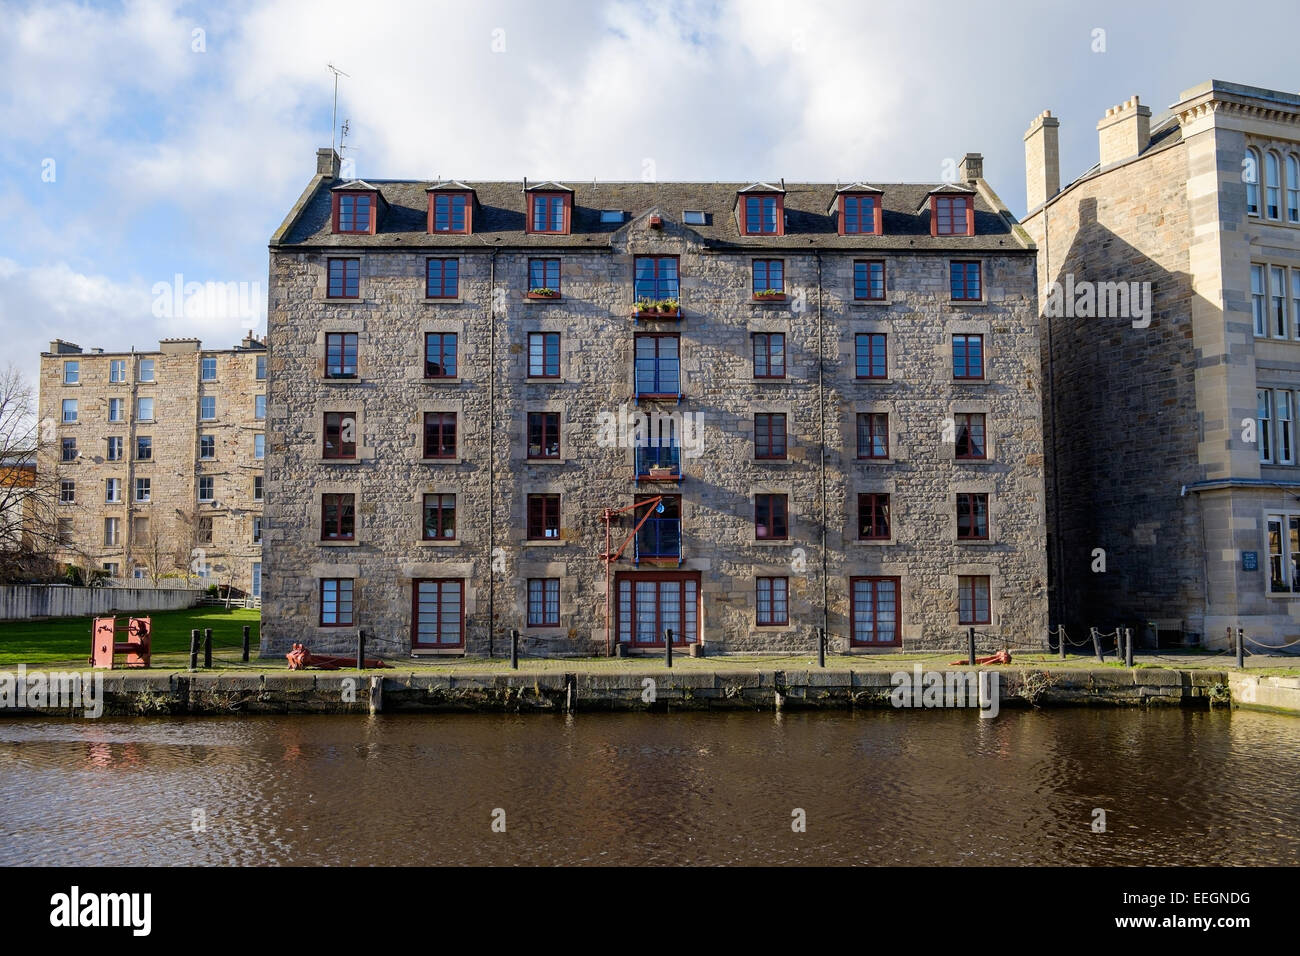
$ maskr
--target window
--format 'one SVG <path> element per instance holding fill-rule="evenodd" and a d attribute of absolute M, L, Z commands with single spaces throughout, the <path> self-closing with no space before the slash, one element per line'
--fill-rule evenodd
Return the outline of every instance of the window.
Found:
<path fill-rule="evenodd" d="M 267 356 L 263 354 L 255 357 L 255 378 L 258 380 L 265 380 L 267 377 Z"/>
<path fill-rule="evenodd" d="M 79 361 L 74 360 L 64 362 L 63 367 L 63 384 L 68 385 L 72 385 L 79 384 Z"/>
<path fill-rule="evenodd" d="M 216 409 L 216 400 L 215 396 L 200 396 L 200 419 L 206 421 L 215 420 L 217 416 Z"/>
<path fill-rule="evenodd" d="M 1260 212 L 1259 171 L 1259 153 L 1253 149 L 1247 149 L 1245 161 L 1243 165 L 1243 177 L 1246 187 L 1247 213 L 1252 216 L 1258 216 Z"/>
<path fill-rule="evenodd" d="M 124 419 L 124 406 L 125 400 L 121 398 L 111 398 L 109 401 L 108 420 L 111 422 L 122 422 Z"/>
<path fill-rule="evenodd" d="M 413 647 L 456 647 L 464 645 L 463 581 L 455 579 L 418 579 L 413 581 L 412 598 L 412 634 L 411 639 Z"/>
<path fill-rule="evenodd" d="M 104 537 L 103 542 L 105 546 L 118 546 L 120 537 L 120 519 L 116 517 L 104 518 Z"/>
<path fill-rule="evenodd" d="M 123 443 L 124 441 L 122 437 L 110 437 L 106 439 L 107 447 L 106 460 L 111 461 L 120 461 L 123 457 Z"/>
<path fill-rule="evenodd" d="M 355 437 L 356 421 L 355 412 L 348 411 L 344 412 L 328 412 L 324 414 L 323 431 L 323 458 L 332 459 L 354 459 L 356 455 L 356 444 Z"/>
<path fill-rule="evenodd" d="M 1258 389 L 1257 393 L 1258 413 L 1257 441 L 1259 446 L 1261 463 L 1289 465 L 1296 463 L 1295 448 L 1295 422 L 1296 398 L 1290 390 L 1280 389 Z"/>
<path fill-rule="evenodd" d="M 320 585 L 320 625 L 324 627 L 338 627 L 351 626 L 353 622 L 353 579 L 322 579 Z"/>
<path fill-rule="evenodd" d="M 1265 154 L 1265 207 L 1267 218 L 1275 221 L 1280 218 L 1280 167 L 1277 153 L 1270 151 Z"/>
<path fill-rule="evenodd" d="M 457 355 L 458 333 L 427 333 L 425 337 L 425 378 L 453 378 L 457 376 Z"/>
<path fill-rule="evenodd" d="M 109 379 L 110 383 L 122 383 L 126 381 L 126 361 L 122 359 L 112 359 L 109 364 Z"/>
<path fill-rule="evenodd" d="M 136 460 L 145 461 L 152 459 L 152 439 L 148 436 L 137 436 L 136 443 Z"/>
<path fill-rule="evenodd" d="M 667 559 L 679 563 L 682 556 L 681 517 L 681 495 L 637 495 L 634 502 L 633 525 L 640 525 L 636 534 L 633 556 L 634 562 L 639 564 L 643 559 Z"/>
<path fill-rule="evenodd" d="M 679 282 L 678 259 L 674 256 L 637 256 L 634 263 L 634 298 L 638 301 L 658 301 L 679 299 Z"/>
<path fill-rule="evenodd" d="M 252 496 L 254 501 L 263 501 L 263 476 L 254 476 L 253 481 L 253 491 Z"/>
<path fill-rule="evenodd" d="M 783 235 L 781 216 L 783 204 L 777 195 L 762 196 L 748 195 L 743 197 L 743 225 L 742 232 L 747 235 Z"/>
<path fill-rule="evenodd" d="M 640 334 L 635 337 L 635 390 L 638 396 L 665 396 L 674 397 L 680 394 L 680 371 L 679 340 L 676 335 L 650 334 Z"/>
<path fill-rule="evenodd" d="M 890 495 L 886 493 L 860 493 L 858 497 L 858 540 L 887 540 L 891 536 L 890 513 Z"/>
<path fill-rule="evenodd" d="M 469 195 L 462 193 L 441 193 L 435 192 L 432 196 L 432 232 L 466 233 L 470 232 L 469 203 Z"/>
<path fill-rule="evenodd" d="M 338 193 L 338 233 L 369 233 L 371 226 L 372 197 L 365 193 Z"/>
<path fill-rule="evenodd" d="M 150 522 L 148 516 L 137 516 L 132 519 L 131 526 L 132 537 L 139 542 L 147 540 L 149 532 Z"/>
<path fill-rule="evenodd" d="M 78 400 L 74 399 L 62 399 L 62 421 L 65 423 L 76 423 L 78 419 Z"/>
<path fill-rule="evenodd" d="M 121 503 L 121 479 L 115 478 L 106 479 L 105 503 Z"/>
<path fill-rule="evenodd" d="M 557 258 L 534 258 L 529 260 L 529 283 L 528 287 L 530 293 L 547 293 L 558 295 L 561 289 L 561 271 L 560 266 L 561 260 Z"/>
<path fill-rule="evenodd" d="M 137 477 L 135 480 L 135 502 L 147 502 L 151 500 L 151 479 L 146 477 Z"/>
<path fill-rule="evenodd" d="M 985 415 L 981 413 L 958 413 L 954 415 L 955 437 L 955 459 L 985 459 L 987 454 L 986 443 Z"/>
<path fill-rule="evenodd" d="M 259 394 L 255 396 L 255 419 L 263 421 L 266 417 L 266 403 L 267 399 L 265 394 Z"/>
<path fill-rule="evenodd" d="M 139 372 L 139 382 L 144 383 L 153 383 L 155 380 L 155 360 L 151 359 L 141 359 L 138 366 Z"/>
<path fill-rule="evenodd" d="M 558 540 L 560 536 L 560 494 L 532 494 L 527 496 L 527 536 L 529 540 Z"/>
<path fill-rule="evenodd" d="M 262 539 L 262 534 L 263 518 L 260 516 L 254 516 L 252 519 L 252 539 L 253 543 L 260 543 Z"/>
<path fill-rule="evenodd" d="M 1269 553 L 1269 592 L 1300 592 L 1300 515 L 1273 514 L 1267 516 L 1267 534 Z"/>
<path fill-rule="evenodd" d="M 422 536 L 424 540 L 451 540 L 455 538 L 456 500 L 455 494 L 425 494 L 423 498 L 423 513 Z"/>
<path fill-rule="evenodd" d="M 265 433 L 254 433 L 254 456 L 255 460 L 261 460 L 265 458 Z"/>
<path fill-rule="evenodd" d="M 136 419 L 143 422 L 152 422 L 154 419 L 154 399 L 147 397 L 137 397 Z"/>
<path fill-rule="evenodd" d="M 857 458 L 862 459 L 887 459 L 889 455 L 889 442 L 888 415 L 884 413 L 858 413 L 857 418 Z"/>
<path fill-rule="evenodd" d="M 1286 272 L 1284 268 L 1274 266 L 1269 269 L 1270 277 L 1270 287 L 1272 326 L 1273 335 L 1280 338 L 1286 338 L 1288 334 L 1286 308 L 1286 284 L 1285 280 Z"/>
<path fill-rule="evenodd" d="M 57 518 L 56 536 L 57 544 L 64 547 L 71 546 L 73 542 L 73 519 L 69 518 Z"/>
<path fill-rule="evenodd" d="M 66 462 L 76 461 L 78 455 L 76 438 L 65 437 L 61 439 L 61 461 Z"/>
<path fill-rule="evenodd" d="M 1257 264 L 1250 265 L 1253 326 L 1255 336 L 1266 336 L 1268 328 L 1267 320 L 1264 266 Z"/>
<path fill-rule="evenodd" d="M 755 458 L 759 460 L 784 460 L 787 454 L 786 439 L 786 415 L 782 413 L 755 413 L 754 432 Z"/>
<path fill-rule="evenodd" d="M 780 626 L 789 624 L 788 605 L 788 577 L 757 577 L 756 582 L 756 626 Z"/>
<path fill-rule="evenodd" d="M 426 298 L 458 298 L 459 259 L 455 258 L 429 258 L 426 263 Z"/>
<path fill-rule="evenodd" d="M 435 412 L 424 414 L 424 440 L 423 457 L 427 459 L 452 459 L 456 458 L 457 416 L 455 412 Z"/>
<path fill-rule="evenodd" d="M 1289 390 L 1276 390 L 1275 395 L 1275 410 L 1277 426 L 1277 434 L 1275 443 L 1277 463 L 1287 465 L 1294 464 L 1294 430 L 1293 397 Z"/>
<path fill-rule="evenodd" d="M 558 578 L 528 579 L 528 604 L 527 627 L 558 627 L 560 623 L 559 604 L 560 582 Z"/>
<path fill-rule="evenodd" d="M 564 195 L 543 193 L 534 193 L 531 198 L 530 232 L 568 233 L 568 204 Z"/>
<path fill-rule="evenodd" d="M 1271 464 L 1273 460 L 1272 437 L 1272 409 L 1273 397 L 1270 389 L 1257 389 L 1257 438 L 1261 463 Z"/>
<path fill-rule="evenodd" d="M 1294 154 L 1288 154 L 1286 159 L 1287 181 L 1286 197 L 1287 221 L 1293 224 L 1300 223 L 1300 159 Z"/>
<path fill-rule="evenodd" d="M 752 336 L 753 348 L 754 378 L 779 379 L 785 377 L 785 333 L 756 333 Z"/>
<path fill-rule="evenodd" d="M 360 258 L 329 258 L 328 263 L 328 275 L 327 298 L 357 298 L 359 294 Z"/>
<path fill-rule="evenodd" d="M 1296 338 L 1300 338 L 1300 269 L 1293 269 L 1290 271 L 1291 285 L 1291 308 Z"/>
<path fill-rule="evenodd" d="M 955 379 L 983 379 L 984 372 L 983 335 L 954 334 L 952 342 L 953 354 L 953 375 Z"/>
<path fill-rule="evenodd" d="M 683 213 L 683 222 L 687 225 L 706 225 L 706 214 L 701 210 L 685 210 Z"/>
<path fill-rule="evenodd" d="M 957 536 L 959 540 L 985 540 L 989 538 L 988 512 L 989 495 L 985 493 L 959 493 L 957 497 Z"/>
<path fill-rule="evenodd" d="M 885 296 L 885 262 L 879 261 L 859 260 L 854 262 L 854 299 L 859 300 L 883 300 Z"/>
<path fill-rule="evenodd" d="M 212 516 L 202 516 L 197 519 L 195 527 L 195 537 L 198 544 L 212 544 L 214 537 L 214 520 Z"/>
<path fill-rule="evenodd" d="M 355 378 L 357 374 L 358 346 L 358 333 L 326 333 L 326 378 Z"/>
<path fill-rule="evenodd" d="M 321 541 L 353 541 L 355 532 L 355 494 L 323 494 L 321 501 Z"/>
<path fill-rule="evenodd" d="M 75 503 L 75 481 L 69 480 L 60 480 L 60 502 L 67 504 Z"/>
<path fill-rule="evenodd" d="M 217 378 L 217 361 L 216 357 L 203 357 L 201 360 L 201 381 L 215 381 Z"/>
<path fill-rule="evenodd" d="M 210 476 L 202 476 L 198 478 L 198 500 L 201 502 L 210 502 L 214 500 L 214 477 Z"/>
<path fill-rule="evenodd" d="M 965 625 L 985 625 L 991 623 L 990 600 L 990 579 L 986 576 L 958 576 L 959 604 L 959 623 Z"/>
<path fill-rule="evenodd" d="M 527 418 L 527 457 L 531 459 L 560 459 L 560 412 L 529 412 Z"/>
<path fill-rule="evenodd" d="M 977 301 L 982 298 L 981 287 L 981 266 L 979 262 L 963 261 L 955 261 L 950 263 L 950 286 L 952 299 L 959 301 Z"/>
<path fill-rule="evenodd" d="M 974 235 L 972 198 L 967 196 L 932 196 L 933 236 L 957 236 Z"/>
<path fill-rule="evenodd" d="M 844 195 L 841 200 L 841 234 L 879 234 L 880 203 L 876 196 L 866 195 Z"/>
<path fill-rule="evenodd" d="M 780 540 L 788 538 L 788 497 L 784 494 L 757 494 L 755 498 L 755 535 L 758 540 Z"/>
<path fill-rule="evenodd" d="M 118 575 L 120 568 L 120 564 L 117 562 L 104 562 L 102 565 L 102 570 L 110 577 L 115 577 Z"/>
<path fill-rule="evenodd" d="M 600 223 L 621 223 L 624 218 L 624 210 L 601 210 L 600 215 Z"/>
<path fill-rule="evenodd" d="M 899 577 L 858 577 L 851 579 L 852 609 L 852 626 L 851 643 L 856 646 L 897 646 L 901 644 L 901 636 L 898 629 L 899 614 Z"/>
<path fill-rule="evenodd" d="M 752 261 L 752 292 L 755 298 L 760 297 L 760 293 L 784 293 L 784 262 L 780 259 L 757 259 Z"/>
<path fill-rule="evenodd" d="M 886 337 L 885 333 L 862 333 L 855 336 L 855 355 L 856 377 L 860 379 L 884 379 L 887 375 L 887 358 Z"/>
<path fill-rule="evenodd" d="M 529 333 L 529 357 L 528 376 L 534 378 L 560 378 L 560 348 L 561 334 L 557 332 Z"/>
<path fill-rule="evenodd" d="M 262 593 L 261 582 L 262 577 L 261 572 L 262 566 L 262 562 L 251 562 L 251 578 L 250 587 L 251 595 L 256 598 L 260 598 Z"/>

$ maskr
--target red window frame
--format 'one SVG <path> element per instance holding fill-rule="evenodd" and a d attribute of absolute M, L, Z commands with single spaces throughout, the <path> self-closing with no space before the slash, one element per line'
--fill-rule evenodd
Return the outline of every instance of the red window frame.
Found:
<path fill-rule="evenodd" d="M 880 235 L 882 231 L 882 204 L 880 195 L 871 193 L 847 193 L 840 196 L 838 229 L 839 235 Z M 872 203 L 870 228 L 862 228 L 861 204 L 864 200 Z M 857 203 L 856 221 L 858 228 L 849 229 L 849 204 L 851 200 Z"/>
<path fill-rule="evenodd" d="M 426 261 L 426 299 L 453 299 L 459 297 L 459 257 L 429 257 Z M 435 264 L 437 264 L 436 275 L 435 279 Z"/>
<path fill-rule="evenodd" d="M 740 197 L 740 205 L 742 234 L 749 236 L 784 236 L 784 196 L 779 193 L 742 193 Z M 763 224 L 762 219 L 763 203 L 767 200 L 773 200 L 775 207 L 775 218 L 774 229 L 769 231 L 762 228 Z M 750 199 L 759 202 L 757 228 L 753 228 L 750 219 Z"/>
<path fill-rule="evenodd" d="M 561 526 L 560 495 L 555 493 L 527 495 L 527 509 L 526 532 L 528 540 L 561 540 Z M 555 534 L 548 534 L 552 529 Z"/>
<path fill-rule="evenodd" d="M 425 412 L 423 422 L 423 458 L 427 460 L 448 460 L 457 458 L 457 412 Z M 430 454 L 431 450 L 439 451 L 437 454 Z"/>
<path fill-rule="evenodd" d="M 425 379 L 445 379 L 456 378 L 458 374 L 458 332 L 431 332 L 425 334 L 425 354 L 424 375 Z M 431 347 L 436 346 L 436 359 L 431 357 Z M 436 368 L 442 371 L 438 374 L 432 374 L 430 368 Z"/>
<path fill-rule="evenodd" d="M 342 332 L 340 333 L 326 333 L 326 360 L 325 374 L 328 379 L 355 379 L 358 375 L 359 343 L 359 334 L 354 332 Z M 349 367 L 348 356 L 352 359 Z M 350 367 L 352 371 L 344 371 Z"/>
<path fill-rule="evenodd" d="M 857 414 L 856 426 L 857 448 L 857 458 L 861 460 L 881 460 L 889 458 L 889 413 L 866 412 Z M 883 437 L 883 449 L 881 454 L 875 454 L 875 439 Z"/>
<path fill-rule="evenodd" d="M 449 541 L 456 540 L 456 495 L 452 493 L 427 493 L 423 495 L 421 506 L 421 526 L 422 540 L 430 540 Z M 449 515 L 451 535 L 430 535 L 430 499 L 434 499 L 435 505 L 431 512 L 436 516 L 432 525 L 441 531 L 444 527 L 444 516 Z M 447 497 L 451 499 L 450 507 L 446 505 L 444 501 Z"/>
<path fill-rule="evenodd" d="M 858 540 L 889 540 L 892 532 L 890 508 L 890 494 L 886 493 L 858 493 Z"/>
<path fill-rule="evenodd" d="M 664 647 L 664 631 L 662 585 L 668 582 L 681 582 L 677 619 L 680 623 L 680 631 L 674 630 L 673 646 L 684 645 L 701 641 L 701 572 L 655 572 L 620 572 L 616 577 L 617 641 L 636 648 Z M 653 582 L 655 586 L 654 604 L 655 616 L 654 639 L 649 641 L 638 640 L 639 631 L 637 627 L 637 583 Z M 622 610 L 625 583 L 629 590 L 631 621 L 625 621 Z M 687 633 L 688 618 L 693 618 L 693 629 Z M 694 590 L 694 600 L 689 600 L 686 593 Z"/>
<path fill-rule="evenodd" d="M 560 370 L 561 360 L 561 332 L 531 332 L 528 336 L 528 378 L 559 379 L 561 376 Z M 533 363 L 536 357 L 541 359 L 540 372 L 537 371 L 538 366 Z M 553 367 L 554 371 L 548 371 Z"/>
<path fill-rule="evenodd" d="M 951 260 L 950 265 L 950 293 L 953 301 L 982 301 L 982 263 L 977 260 Z M 972 282 L 971 273 L 968 266 L 975 266 L 973 285 L 974 295 L 970 294 L 972 290 Z M 954 277 L 954 269 L 960 267 L 961 271 L 959 278 Z"/>
<path fill-rule="evenodd" d="M 756 577 L 755 582 L 755 626 L 784 626 L 789 624 L 789 584 L 788 577 Z M 780 608 L 779 612 L 777 599 L 778 583 L 780 592 Z M 764 603 L 766 599 L 767 613 L 764 613 Z"/>
<path fill-rule="evenodd" d="M 973 197 L 968 195 L 945 195 L 940 194 L 931 196 L 931 236 L 971 236 L 975 235 L 974 222 Z M 956 228 L 960 223 L 960 231 Z M 941 224 L 948 228 L 941 228 Z"/>
<path fill-rule="evenodd" d="M 559 412 L 528 412 L 527 417 L 527 458 L 531 460 L 557 460 L 561 458 L 561 417 Z M 547 451 L 552 444 L 553 437 L 554 454 Z M 532 450 L 537 447 L 537 454 Z"/>
<path fill-rule="evenodd" d="M 760 298 L 759 293 L 765 291 L 775 291 L 784 294 L 785 289 L 784 276 L 784 259 L 778 258 L 763 258 L 751 260 L 751 293 L 754 298 Z M 774 271 L 776 278 L 774 283 L 773 278 Z"/>
<path fill-rule="evenodd" d="M 558 192 L 531 192 L 529 198 L 526 219 L 526 233 L 569 234 L 571 230 L 572 197 L 570 193 Z M 559 198 L 562 204 L 562 228 L 554 229 L 554 208 L 552 200 Z M 539 201 L 545 201 L 544 228 L 536 228 L 537 205 Z"/>
<path fill-rule="evenodd" d="M 754 413 L 754 446 L 755 460 L 786 460 L 788 456 L 787 437 L 787 417 L 785 413 Z M 765 447 L 767 453 L 762 453 Z"/>
<path fill-rule="evenodd" d="M 354 541 L 356 532 L 356 497 L 354 493 L 329 493 L 321 495 L 321 522 L 320 541 Z"/>
<path fill-rule="evenodd" d="M 528 289 L 530 293 L 538 289 L 544 288 L 553 290 L 558 296 L 562 291 L 561 287 L 562 275 L 561 259 L 557 257 L 536 257 L 528 259 Z M 540 285 L 536 282 L 535 267 L 540 265 L 541 279 Z M 550 281 L 553 274 L 554 282 Z"/>
<path fill-rule="evenodd" d="M 780 332 L 753 333 L 751 337 L 753 349 L 754 378 L 759 379 L 784 379 L 786 375 L 785 346 L 785 334 Z M 779 342 L 779 349 L 772 348 L 775 339 Z"/>
<path fill-rule="evenodd" d="M 360 257 L 328 257 L 327 262 L 327 299 L 359 299 L 359 279 Z M 338 272 L 338 287 L 341 291 L 335 293 L 336 268 Z"/>
<path fill-rule="evenodd" d="M 855 352 L 854 356 L 855 372 L 855 377 L 860 380 L 883 380 L 888 378 L 888 346 L 886 333 L 856 333 L 855 338 Z M 862 374 L 862 366 L 860 359 L 863 354 L 862 347 L 863 340 L 867 340 L 868 346 L 866 354 L 868 374 Z M 879 344 L 880 374 L 875 374 L 875 362 L 877 355 L 876 345 Z"/>
<path fill-rule="evenodd" d="M 954 457 L 958 460 L 987 460 L 987 440 L 986 413 L 954 413 Z M 978 454 L 972 453 L 972 448 L 978 443 Z M 963 436 L 966 446 L 966 453 L 962 452 Z"/>
<path fill-rule="evenodd" d="M 530 628 L 560 627 L 560 578 L 529 578 L 527 582 L 527 603 L 526 626 Z M 534 597 L 535 585 L 540 593 Z M 537 615 L 533 614 L 536 608 L 541 612 Z"/>
<path fill-rule="evenodd" d="M 466 613 L 464 583 L 463 579 L 445 578 L 412 579 L 411 592 L 411 640 L 412 648 L 463 648 L 465 641 L 465 625 Z M 444 592 L 456 591 L 459 616 L 459 640 L 455 643 L 449 643 L 436 640 L 431 643 L 418 641 L 420 609 L 419 597 L 421 584 L 431 584 L 436 586 L 437 595 L 434 605 L 435 619 L 433 623 L 435 635 L 441 636 L 444 599 Z"/>
<path fill-rule="evenodd" d="M 960 380 L 983 380 L 985 376 L 984 334 L 977 334 L 955 333 L 952 340 L 953 360 L 953 378 Z M 963 343 L 964 353 L 963 363 L 965 368 L 964 372 L 959 371 L 958 354 L 958 343 L 960 339 Z M 978 343 L 977 362 L 972 362 L 971 349 L 971 343 Z"/>
<path fill-rule="evenodd" d="M 471 234 L 473 230 L 473 200 L 471 192 L 439 191 L 435 190 L 428 193 L 428 210 L 427 231 L 431 234 L 445 233 L 450 234 Z M 446 214 L 447 228 L 438 228 L 438 221 L 442 214 L 438 208 L 440 200 L 446 200 Z M 462 228 L 455 228 L 456 200 L 460 200 L 462 204 Z"/>
<path fill-rule="evenodd" d="M 901 646 L 902 642 L 901 626 L 903 618 L 902 607 L 901 578 L 896 576 L 861 576 L 850 578 L 849 606 L 850 612 L 850 646 L 870 647 Z M 893 612 L 894 634 L 893 639 L 888 641 L 875 639 L 879 632 L 881 594 L 886 584 L 891 586 L 893 601 Z M 863 639 L 858 627 L 857 602 L 859 583 L 868 585 L 871 596 L 871 627 L 869 639 Z"/>
<path fill-rule="evenodd" d="M 356 460 L 356 434 L 350 442 L 344 441 L 342 435 L 345 422 L 350 418 L 355 429 L 357 417 L 355 412 L 348 411 L 344 412 L 326 412 L 323 416 L 323 436 L 322 459 Z"/>
<path fill-rule="evenodd" d="M 973 540 L 990 540 L 989 493 L 957 493 L 957 538 L 962 541 Z M 982 514 L 983 520 L 983 534 L 963 533 L 964 528 L 971 532 L 978 528 L 978 517 Z M 963 503 L 966 510 L 966 521 L 963 527 Z"/>
<path fill-rule="evenodd" d="M 319 583 L 318 592 L 319 610 L 318 619 L 320 627 L 354 627 L 355 594 L 354 579 L 348 578 L 322 578 Z M 330 622 L 325 621 L 326 593 L 330 585 L 333 585 L 336 621 Z M 342 584 L 347 582 L 347 594 L 346 603 L 343 599 L 343 591 Z M 346 607 L 346 621 L 342 618 Z"/>
<path fill-rule="evenodd" d="M 859 301 L 883 301 L 886 297 L 886 265 L 884 260 L 855 260 L 853 282 L 854 300 Z M 859 293 L 863 289 L 868 293 L 865 295 Z M 878 286 L 879 294 L 873 294 Z M 858 275 L 861 268 L 863 275 Z M 876 272 L 878 266 L 878 283 Z"/>
<path fill-rule="evenodd" d="M 337 234 L 374 234 L 376 221 L 378 202 L 378 193 L 364 190 L 356 191 L 338 191 L 333 194 L 332 231 Z M 365 219 L 364 228 L 357 228 L 356 203 L 357 198 L 365 198 L 368 208 L 368 214 Z M 349 217 L 352 221 L 353 228 L 344 228 L 343 220 L 344 204 L 345 198 L 351 201 L 351 213 Z"/>
<path fill-rule="evenodd" d="M 754 516 L 755 536 L 757 540 L 789 540 L 789 520 L 788 495 L 779 493 L 764 493 L 755 495 Z M 758 533 L 768 527 L 761 523 L 762 511 L 765 505 L 770 528 L 767 533 Z M 782 526 L 782 534 L 776 534 L 777 527 Z"/>
<path fill-rule="evenodd" d="M 986 575 L 958 576 L 958 623 L 962 625 L 991 625 L 991 578 Z M 962 609 L 963 590 L 969 590 L 969 614 Z M 982 582 L 984 598 L 984 616 L 980 616 L 978 599 Z"/>

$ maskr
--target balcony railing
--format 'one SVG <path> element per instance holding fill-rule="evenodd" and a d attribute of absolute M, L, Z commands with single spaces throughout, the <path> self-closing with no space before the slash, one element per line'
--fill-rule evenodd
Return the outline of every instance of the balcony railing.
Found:
<path fill-rule="evenodd" d="M 643 561 L 652 561 L 660 563 L 671 561 L 680 565 L 682 560 L 680 518 L 651 518 L 646 520 L 636 535 L 634 543 L 634 563 L 639 565 Z"/>
<path fill-rule="evenodd" d="M 635 450 L 636 479 L 679 479 L 681 475 L 681 447 L 676 445 L 661 445 L 659 446 L 638 446 Z"/>

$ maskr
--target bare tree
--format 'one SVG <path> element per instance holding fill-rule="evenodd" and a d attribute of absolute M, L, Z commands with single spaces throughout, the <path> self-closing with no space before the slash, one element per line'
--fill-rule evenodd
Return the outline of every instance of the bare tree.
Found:
<path fill-rule="evenodd" d="M 206 551 L 213 545 L 209 534 L 201 520 L 201 516 L 195 511 L 184 511 L 176 509 L 177 522 L 173 558 L 174 567 L 182 573 L 187 586 L 191 585 L 204 566 L 208 564 Z M 210 530 L 210 523 L 206 528 Z"/>
<path fill-rule="evenodd" d="M 52 423 L 39 423 L 34 390 L 12 361 L 0 371 L 0 580 L 13 581 L 50 576 L 57 567 L 54 556 L 60 546 L 58 523 L 59 484 L 55 468 L 56 434 Z"/>

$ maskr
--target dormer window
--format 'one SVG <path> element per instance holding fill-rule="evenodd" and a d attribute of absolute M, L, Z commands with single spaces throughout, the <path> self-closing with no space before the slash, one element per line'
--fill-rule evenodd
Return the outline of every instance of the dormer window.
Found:
<path fill-rule="evenodd" d="M 341 234 L 372 234 L 376 232 L 382 198 L 378 191 L 363 181 L 358 180 L 336 188 L 333 192 L 333 232 Z"/>
<path fill-rule="evenodd" d="M 969 195 L 955 194 L 933 194 L 931 198 L 931 236 L 971 236 L 975 235 L 974 224 L 973 197 Z"/>
<path fill-rule="evenodd" d="M 764 235 L 779 236 L 784 234 L 783 197 L 779 194 L 746 194 L 741 196 L 741 211 L 742 215 L 741 230 L 743 235 Z"/>
<path fill-rule="evenodd" d="M 429 233 L 440 233 L 467 234 L 472 233 L 472 195 L 467 192 L 456 192 L 432 190 L 429 195 Z"/>
<path fill-rule="evenodd" d="M 839 234 L 844 235 L 879 235 L 882 231 L 882 211 L 881 196 L 873 194 L 847 193 L 840 197 L 839 222 Z"/>
<path fill-rule="evenodd" d="M 528 209 L 528 233 L 570 234 L 572 199 L 572 192 L 550 191 L 537 190 L 529 192 Z"/>

